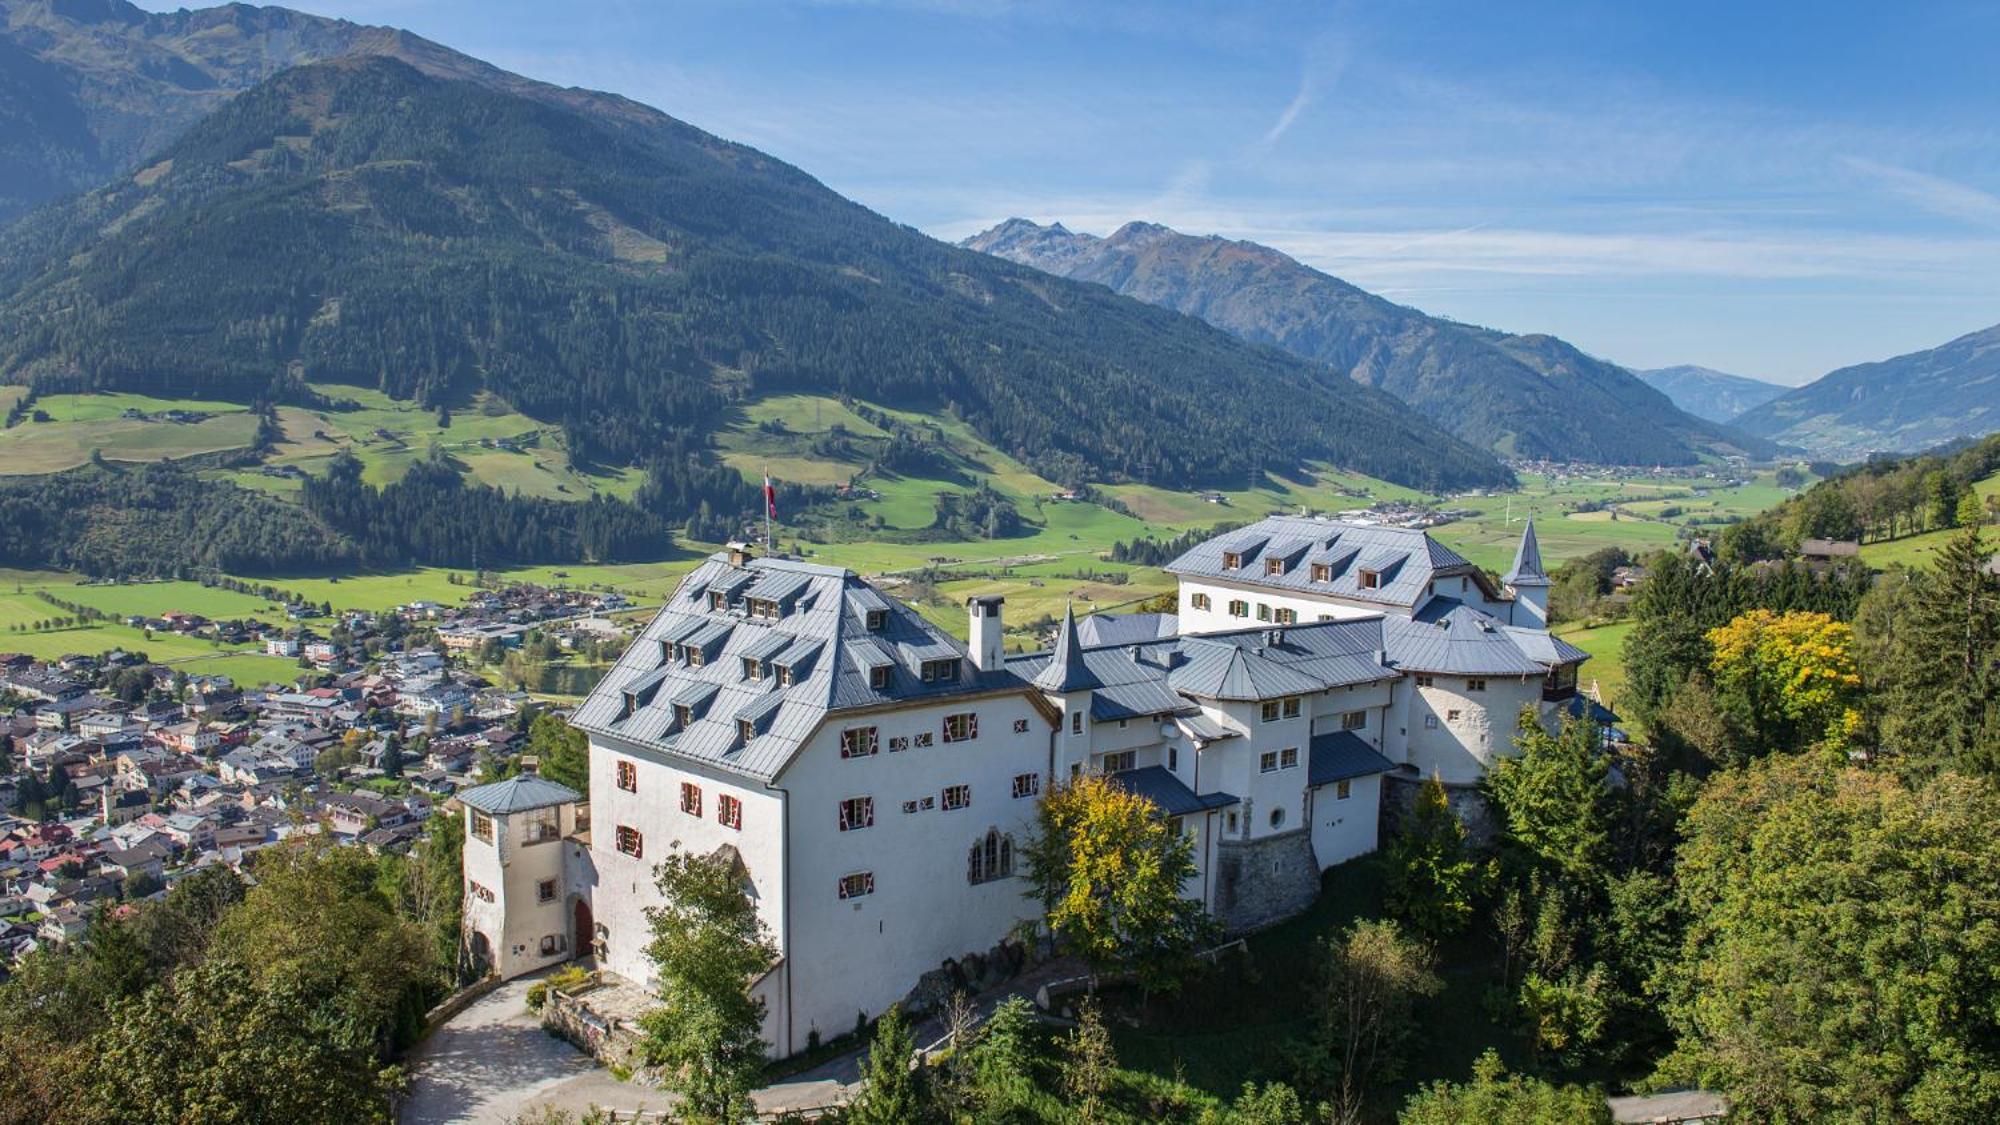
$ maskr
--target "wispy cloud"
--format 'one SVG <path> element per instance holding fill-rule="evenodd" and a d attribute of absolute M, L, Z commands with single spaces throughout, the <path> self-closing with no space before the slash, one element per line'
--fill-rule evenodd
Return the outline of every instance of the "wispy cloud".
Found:
<path fill-rule="evenodd" d="M 1292 127 L 1314 99 L 1315 92 L 1312 71 L 1302 73 L 1297 92 L 1263 136 L 1262 143 L 1266 148 L 1275 145 Z"/>
<path fill-rule="evenodd" d="M 1892 194 L 1930 213 L 1993 229 L 2000 229 L 2000 197 L 1973 186 L 1943 177 L 1849 155 L 1842 160 L 1846 166 L 1874 180 Z"/>

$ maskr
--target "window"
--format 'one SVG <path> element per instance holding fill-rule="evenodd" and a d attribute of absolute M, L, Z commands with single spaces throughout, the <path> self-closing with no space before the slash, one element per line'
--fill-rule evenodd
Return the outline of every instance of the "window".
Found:
<path fill-rule="evenodd" d="M 934 742 L 932 733 L 928 731 L 923 731 L 914 735 L 911 741 L 913 746 L 917 748 L 927 748 L 933 746 Z"/>
<path fill-rule="evenodd" d="M 490 904 L 495 901 L 495 896 L 491 889 L 475 881 L 468 881 L 468 893 L 482 901 Z"/>
<path fill-rule="evenodd" d="M 1438 718 L 1435 714 L 1425 715 L 1425 728 L 1434 730 L 1438 728 L 1439 723 Z"/>
<path fill-rule="evenodd" d="M 1456 709 L 1452 709 L 1447 711 L 1446 722 L 1459 722 L 1462 711 Z"/>
<path fill-rule="evenodd" d="M 1236 599 L 1228 602 L 1228 614 L 1233 617 L 1244 618 L 1249 616 L 1249 605 L 1246 600 Z"/>
<path fill-rule="evenodd" d="M 1171 837 L 1178 837 L 1184 834 L 1186 830 L 1185 825 L 1184 818 L 1176 816 L 1168 819 L 1167 823 Z"/>
<path fill-rule="evenodd" d="M 643 838 L 641 832 L 627 826 L 616 826 L 615 834 L 617 851 L 635 858 L 643 858 Z"/>
<path fill-rule="evenodd" d="M 723 610 L 726 606 L 726 594 L 721 591 L 711 591 L 708 595 L 708 602 L 710 610 Z"/>
<path fill-rule="evenodd" d="M 1279 806 L 1272 809 L 1268 819 L 1270 827 L 1275 830 L 1281 828 L 1285 822 L 1286 816 L 1285 807 Z"/>
<path fill-rule="evenodd" d="M 540 955 L 544 957 L 553 956 L 563 951 L 565 943 L 563 935 L 545 935 L 540 940 Z"/>
<path fill-rule="evenodd" d="M 963 809 L 969 806 L 970 800 L 970 792 L 969 785 L 958 785 L 945 788 L 942 794 L 942 808 L 946 811 L 953 811 Z"/>
<path fill-rule="evenodd" d="M 875 665 L 870 668 L 869 677 L 870 687 L 875 690 L 887 690 L 891 683 L 891 667 L 887 665 Z"/>
<path fill-rule="evenodd" d="M 901 809 L 904 814 L 913 814 L 917 812 L 919 808 L 919 802 L 912 800 L 902 802 Z"/>
<path fill-rule="evenodd" d="M 865 829 L 873 826 L 873 812 L 872 797 L 859 797 L 842 800 L 839 804 L 839 814 L 838 818 L 839 830 L 844 832 Z"/>
<path fill-rule="evenodd" d="M 875 755 L 878 751 L 879 742 L 876 727 L 871 726 L 845 729 L 840 733 L 840 755 L 842 759 L 858 758 Z"/>
<path fill-rule="evenodd" d="M 775 667 L 777 684 L 781 687 L 790 687 L 794 682 L 792 668 L 787 665 L 780 665 Z"/>
<path fill-rule="evenodd" d="M 747 608 L 750 615 L 755 618 L 776 619 L 781 616 L 779 603 L 773 600 L 760 598 L 749 598 L 747 602 Z"/>
<path fill-rule="evenodd" d="M 743 677 L 748 680 L 759 681 L 763 678 L 763 663 L 755 657 L 743 657 L 742 661 Z"/>
<path fill-rule="evenodd" d="M 746 745 L 756 738 L 756 731 L 754 722 L 749 719 L 739 719 L 737 725 L 737 733 L 739 741 Z"/>
<path fill-rule="evenodd" d="M 887 610 L 868 610 L 865 616 L 865 628 L 871 632 L 880 632 L 886 628 L 887 620 Z"/>
<path fill-rule="evenodd" d="M 1302 701 L 1300 697 L 1287 697 L 1282 702 L 1282 711 L 1284 718 L 1291 719 L 1300 717 L 1302 710 Z"/>
<path fill-rule="evenodd" d="M 538 881 L 537 888 L 537 902 L 544 903 L 554 901 L 557 896 L 557 881 L 553 879 Z"/>
<path fill-rule="evenodd" d="M 1265 722 L 1277 721 L 1280 716 L 1280 701 L 1272 700 L 1263 702 L 1260 706 L 1260 721 Z"/>
<path fill-rule="evenodd" d="M 1167 767 L 1170 772 L 1177 772 L 1178 768 L 1178 746 L 1168 745 L 1168 756 Z"/>
<path fill-rule="evenodd" d="M 1258 603 L 1256 616 L 1258 620 L 1267 622 L 1271 620 L 1271 607 L 1264 603 Z"/>
<path fill-rule="evenodd" d="M 1083 731 L 1084 715 L 1083 711 L 1079 710 L 1072 713 L 1070 725 L 1072 734 L 1081 734 Z"/>
<path fill-rule="evenodd" d="M 1331 568 L 1329 564 L 1321 563 L 1315 563 L 1311 565 L 1310 576 L 1311 581 L 1317 583 L 1331 581 Z"/>
<path fill-rule="evenodd" d="M 1241 553 L 1233 551 L 1227 551 L 1223 553 L 1222 560 L 1223 568 L 1232 570 L 1240 569 L 1243 562 Z"/>
<path fill-rule="evenodd" d="M 1336 782 L 1336 799 L 1343 800 L 1348 799 L 1351 795 L 1351 781 L 1346 779 Z"/>
<path fill-rule="evenodd" d="M 1367 716 L 1365 711 L 1354 711 L 1343 714 L 1340 728 L 1344 731 L 1356 731 L 1365 729 Z"/>
<path fill-rule="evenodd" d="M 740 830 L 742 826 L 742 804 L 739 799 L 725 794 L 718 796 L 718 822 L 728 828 Z"/>
<path fill-rule="evenodd" d="M 1030 773 L 1016 774 L 1012 780 L 1012 797 L 1016 799 L 1033 797 L 1039 794 L 1041 777 L 1038 773 Z"/>
<path fill-rule="evenodd" d="M 875 886 L 872 872 L 862 872 L 841 877 L 838 884 L 839 898 L 843 900 L 874 894 Z"/>
<path fill-rule="evenodd" d="M 968 858 L 968 883 L 975 885 L 1013 876 L 1013 847 L 1011 836 L 1002 835 L 995 829 L 989 829 L 984 838 L 971 847 Z"/>
<path fill-rule="evenodd" d="M 925 660 L 921 666 L 921 677 L 924 682 L 950 682 L 957 679 L 959 663 L 957 659 Z"/>
<path fill-rule="evenodd" d="M 1274 611 L 1274 618 L 1276 623 L 1282 625 L 1289 625 L 1297 623 L 1297 610 L 1288 608 L 1279 608 Z"/>
<path fill-rule="evenodd" d="M 1486 690 L 1487 683 L 1484 678 L 1468 678 L 1466 681 L 1466 690 L 1469 692 Z"/>
<path fill-rule="evenodd" d="M 1259 767 L 1261 774 L 1297 767 L 1299 759 L 1299 752 L 1297 748 L 1287 748 L 1280 751 L 1267 751 L 1260 754 Z"/>
<path fill-rule="evenodd" d="M 1014 720 L 1013 727 L 1013 733 L 1020 734 L 1028 733 L 1030 728 L 1030 720 L 1023 718 Z"/>
<path fill-rule="evenodd" d="M 1280 753 L 1280 767 L 1286 769 L 1298 767 L 1299 762 L 1299 750 L 1295 748 L 1285 748 Z"/>
<path fill-rule="evenodd" d="M 1283 575 L 1285 571 L 1285 564 L 1282 558 L 1273 557 L 1266 560 L 1265 573 L 1272 576 Z"/>
<path fill-rule="evenodd" d="M 688 667 L 703 667 L 705 663 L 705 653 L 703 649 L 689 645 L 686 649 Z"/>
<path fill-rule="evenodd" d="M 560 839 L 559 810 L 553 806 L 528 811 L 522 814 L 524 831 L 523 843 L 529 845 L 551 842 Z"/>
<path fill-rule="evenodd" d="M 1203 593 L 1195 593 L 1191 595 L 1190 604 L 1193 609 L 1200 610 L 1210 610 L 1212 603 L 1210 595 Z"/>
<path fill-rule="evenodd" d="M 893 736 L 888 741 L 888 748 L 891 753 L 906 751 L 911 748 L 911 739 L 907 736 Z"/>
<path fill-rule="evenodd" d="M 695 722 L 695 715 L 691 705 L 683 704 L 675 704 L 673 710 L 676 726 L 684 730 Z"/>
<path fill-rule="evenodd" d="M 638 781 L 636 763 L 622 760 L 616 763 L 616 784 L 618 789 L 636 793 Z"/>
<path fill-rule="evenodd" d="M 976 713 L 969 712 L 946 715 L 943 725 L 943 738 L 946 743 L 968 741 L 976 738 L 978 726 Z"/>
<path fill-rule="evenodd" d="M 1368 569 L 1361 569 L 1357 577 L 1357 584 L 1362 589 L 1375 589 L 1379 587 L 1380 581 L 1380 572 Z"/>
<path fill-rule="evenodd" d="M 1415 677 L 1416 686 L 1420 688 L 1428 688 L 1434 686 L 1434 676 L 1426 674 L 1420 674 Z"/>
<path fill-rule="evenodd" d="M 1102 772 L 1107 774 L 1127 771 L 1133 769 L 1136 763 L 1136 751 L 1127 751 L 1108 753 L 1102 756 Z"/>
<path fill-rule="evenodd" d="M 493 843 L 493 825 L 491 816 L 474 808 L 471 812 L 471 833 L 474 838 L 486 843 Z"/>
<path fill-rule="evenodd" d="M 1226 820 L 1226 831 L 1230 834 L 1236 834 L 1239 829 L 1239 813 L 1233 810 L 1227 813 Z"/>
<path fill-rule="evenodd" d="M 686 814 L 697 817 L 702 816 L 702 795 L 699 787 L 691 783 L 683 782 L 680 787 L 680 809 Z"/>

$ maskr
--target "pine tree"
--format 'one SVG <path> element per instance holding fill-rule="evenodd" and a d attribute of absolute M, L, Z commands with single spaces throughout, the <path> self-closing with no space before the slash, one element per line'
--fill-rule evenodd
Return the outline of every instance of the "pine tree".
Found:
<path fill-rule="evenodd" d="M 1884 745 L 1909 763 L 1925 769 L 1953 768 L 2000 777 L 2000 641 L 2000 576 L 1987 572 L 1990 551 L 1977 523 L 1954 535 L 1939 551 L 1931 568 L 1913 577 L 1892 595 L 1897 603 L 1885 617 L 1894 633 L 1878 648 L 1888 656 L 1873 671 L 1881 677 L 1881 731 Z"/>
<path fill-rule="evenodd" d="M 848 1108 L 843 1119 L 849 1125 L 895 1125 L 926 1120 L 928 1098 L 922 1066 L 912 1067 L 914 1048 L 911 1032 L 898 1006 L 893 1006 L 880 1018 L 864 1065 L 861 1094 Z"/>
<path fill-rule="evenodd" d="M 1388 849 L 1387 900 L 1391 909 L 1424 933 L 1441 936 L 1462 930 L 1470 917 L 1481 876 L 1479 866 L 1468 854 L 1465 828 L 1451 808 L 1441 781 L 1435 774 L 1420 787 L 1411 815 Z"/>

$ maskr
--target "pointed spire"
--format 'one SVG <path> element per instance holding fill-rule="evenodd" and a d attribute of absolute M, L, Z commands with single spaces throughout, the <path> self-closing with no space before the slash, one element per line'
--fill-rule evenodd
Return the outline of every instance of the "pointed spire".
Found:
<path fill-rule="evenodd" d="M 1511 569 L 1501 578 L 1507 585 L 1515 587 L 1548 586 L 1552 584 L 1544 571 L 1533 522 L 1531 517 L 1526 523 Z"/>
<path fill-rule="evenodd" d="M 1049 691 L 1066 692 L 1096 687 L 1098 683 L 1085 663 L 1073 611 L 1073 603 L 1066 603 L 1064 619 L 1049 664 L 1034 678 L 1035 685 Z"/>

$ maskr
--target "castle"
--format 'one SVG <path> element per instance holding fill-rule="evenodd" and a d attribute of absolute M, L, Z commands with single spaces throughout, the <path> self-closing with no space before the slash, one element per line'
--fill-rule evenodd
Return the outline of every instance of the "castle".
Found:
<path fill-rule="evenodd" d="M 600 968 L 651 989 L 646 906 L 659 901 L 651 867 L 672 850 L 724 856 L 736 867 L 781 956 L 752 990 L 766 1001 L 765 1039 L 781 1057 L 880 1013 L 945 960 L 987 949 L 1040 912 L 1024 893 L 1017 854 L 1048 786 L 1088 772 L 1149 798 L 1192 841 L 1198 874 L 1188 887 L 1228 929 L 1253 929 L 1302 910 L 1317 895 L 1322 870 L 1377 848 L 1386 790 L 1434 775 L 1460 790 L 1475 786 L 1495 759 L 1512 753 L 1516 716 L 1577 707 L 1577 669 L 1587 655 L 1546 631 L 1548 583 L 1531 523 L 1501 585 L 1422 531 L 1276 516 L 1196 545 L 1168 566 L 1180 583 L 1177 614 L 1065 618 L 1049 652 L 1006 654 L 1001 598 L 972 598 L 966 646 L 848 571 L 731 548 L 693 571 L 572 719 L 591 741 L 589 798 L 542 779 L 519 778 L 466 791 L 467 941 L 504 977 L 589 954 Z"/>

